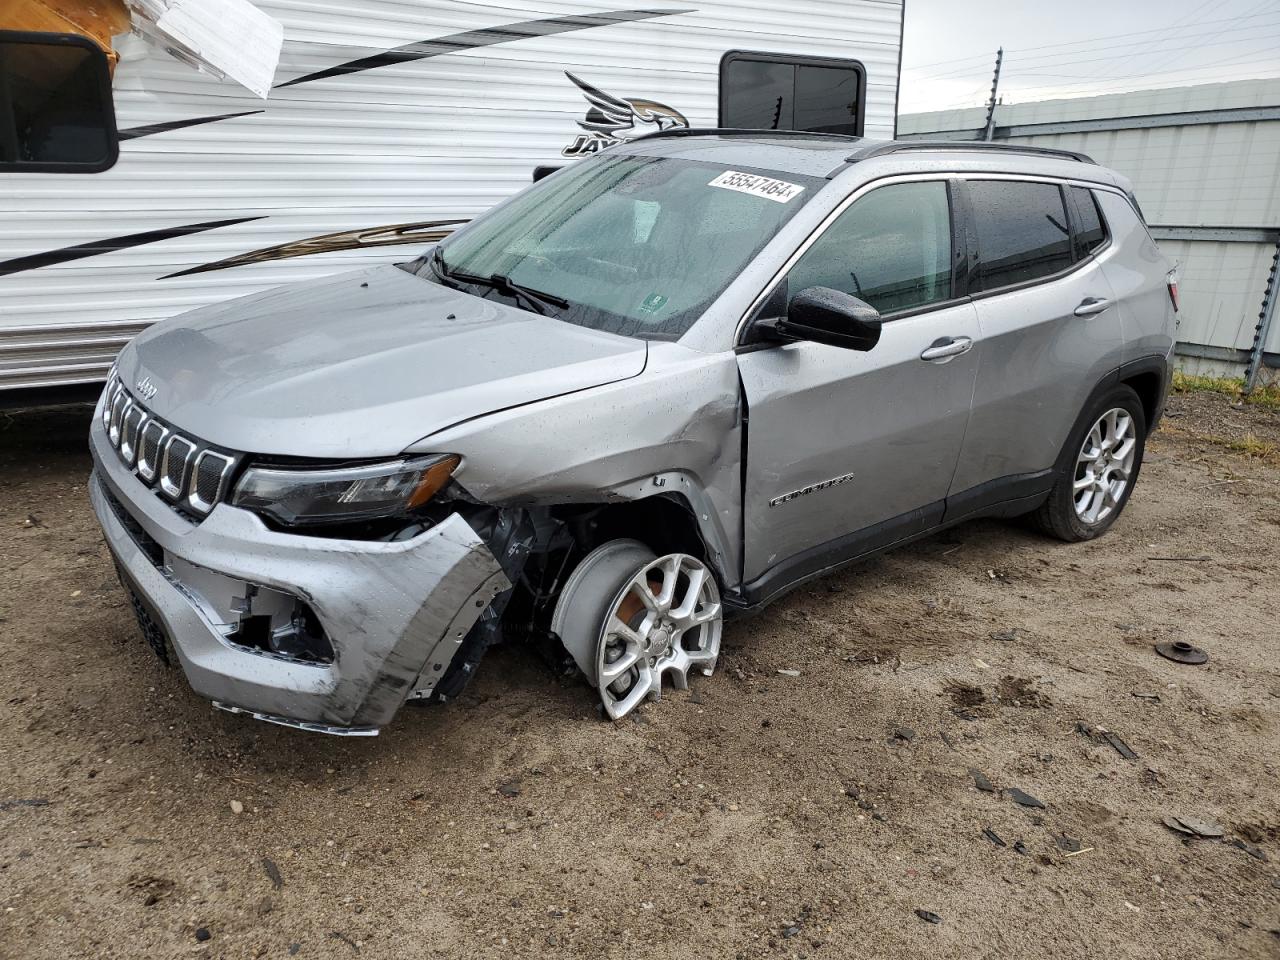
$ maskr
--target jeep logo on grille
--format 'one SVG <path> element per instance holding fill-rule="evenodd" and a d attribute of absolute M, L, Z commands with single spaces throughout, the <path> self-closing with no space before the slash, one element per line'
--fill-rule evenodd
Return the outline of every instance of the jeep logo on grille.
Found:
<path fill-rule="evenodd" d="M 149 401 L 156 395 L 158 388 L 151 380 L 149 376 L 137 380 L 135 386 L 140 396 L 143 401 Z"/>

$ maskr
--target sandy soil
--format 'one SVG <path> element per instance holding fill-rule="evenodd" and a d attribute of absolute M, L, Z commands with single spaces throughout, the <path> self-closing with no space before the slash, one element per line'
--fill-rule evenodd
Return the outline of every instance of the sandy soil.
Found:
<path fill-rule="evenodd" d="M 1012 524 L 976 523 L 820 582 L 729 628 L 719 671 L 614 726 L 598 721 L 587 687 L 557 680 L 521 651 L 497 651 L 458 704 L 405 711 L 379 739 L 349 741 L 299 733 L 216 712 L 153 658 L 139 637 L 86 503 L 85 411 L 0 416 L 0 957 L 130 957 L 1021 957 L 1280 957 L 1280 589 L 1280 415 L 1208 395 L 1176 396 L 1129 510 L 1109 536 L 1090 545 L 1057 545 Z M 1209 650 L 1207 666 L 1185 667 L 1155 655 L 1152 643 L 1180 638 Z M 1215 821 L 1225 840 L 1188 839 L 1161 823 L 1167 814 Z M 1080 724 L 1118 734 L 1136 760 Z M 1043 809 L 1015 804 L 1009 787 L 1037 797 Z M 977 789 L 974 770 L 997 792 Z"/>

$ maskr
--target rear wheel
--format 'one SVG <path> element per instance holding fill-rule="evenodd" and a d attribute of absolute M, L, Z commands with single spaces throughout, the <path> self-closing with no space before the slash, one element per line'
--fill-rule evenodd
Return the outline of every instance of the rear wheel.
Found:
<path fill-rule="evenodd" d="M 699 558 L 678 552 L 657 558 L 648 547 L 634 540 L 615 540 L 593 550 L 577 567 L 560 594 L 551 625 L 590 683 L 598 688 L 605 713 L 616 721 L 647 699 L 658 699 L 665 679 L 685 690 L 689 673 L 695 669 L 710 677 L 718 658 L 722 626 L 722 605 L 714 574 Z"/>
<path fill-rule="evenodd" d="M 1145 451 L 1146 424 L 1143 406 L 1137 394 L 1128 386 L 1119 385 L 1095 403 L 1082 429 L 1068 442 L 1072 454 L 1065 469 L 1046 500 L 1032 516 L 1036 525 L 1046 533 L 1069 542 L 1089 540 L 1101 535 L 1115 522 L 1127 503 L 1137 480 Z"/>

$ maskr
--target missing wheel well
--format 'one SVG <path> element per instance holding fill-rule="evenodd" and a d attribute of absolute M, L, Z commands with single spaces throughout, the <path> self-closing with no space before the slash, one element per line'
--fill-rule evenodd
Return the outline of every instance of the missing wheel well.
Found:
<path fill-rule="evenodd" d="M 657 554 L 686 553 L 706 562 L 714 561 L 700 532 L 695 512 L 688 502 L 677 494 L 663 494 L 629 502 L 581 507 L 557 508 L 552 512 L 563 516 L 573 532 L 575 540 L 584 551 L 613 539 L 636 539 L 646 544 Z"/>
<path fill-rule="evenodd" d="M 716 569 L 702 536 L 693 507 L 678 494 L 665 494 L 627 502 L 498 507 L 472 503 L 453 503 L 497 558 L 514 587 L 490 604 L 472 629 L 449 672 L 435 688 L 435 699 L 456 697 L 489 647 L 502 642 L 526 644 L 538 651 L 556 671 L 564 672 L 567 654 L 550 627 L 556 601 L 574 569 L 594 548 L 613 540 L 638 540 L 659 556 L 684 552 Z"/>

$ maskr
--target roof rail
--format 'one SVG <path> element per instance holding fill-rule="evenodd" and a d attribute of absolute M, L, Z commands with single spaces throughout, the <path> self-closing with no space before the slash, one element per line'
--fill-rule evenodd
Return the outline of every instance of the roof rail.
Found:
<path fill-rule="evenodd" d="M 1093 164 L 1094 160 L 1086 154 L 1074 151 L 1051 148 L 999 143 L 984 141 L 908 141 L 896 140 L 876 143 L 847 157 L 848 162 L 852 163 L 880 156 L 905 152 L 930 151 L 990 152 L 1048 156 Z"/>
<path fill-rule="evenodd" d="M 677 127 L 641 135 L 630 141 L 667 137 L 697 136 L 701 135 L 729 137 L 735 136 L 750 137 L 779 136 L 791 136 L 809 138 L 823 138 L 853 142 L 858 142 L 866 139 L 860 136 L 827 132 L 786 129 L 773 129 L 694 127 Z"/>

